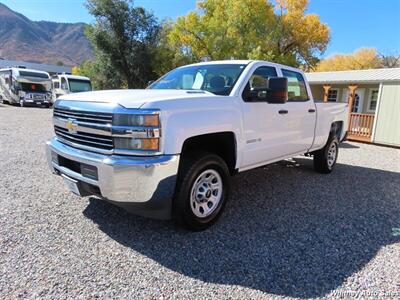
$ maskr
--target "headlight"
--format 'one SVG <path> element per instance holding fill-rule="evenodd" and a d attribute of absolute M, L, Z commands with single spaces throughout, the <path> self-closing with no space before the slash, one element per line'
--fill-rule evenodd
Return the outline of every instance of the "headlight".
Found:
<path fill-rule="evenodd" d="M 119 149 L 138 150 L 146 150 L 155 151 L 159 150 L 159 139 L 157 138 L 145 138 L 141 139 L 137 138 L 114 138 L 114 144 L 115 148 Z"/>
<path fill-rule="evenodd" d="M 151 127 L 159 127 L 160 123 L 159 122 L 159 115 L 157 114 L 140 115 L 122 114 L 116 114 L 114 117 L 114 125 L 121 126 L 133 126 L 138 127 L 142 126 Z"/>
<path fill-rule="evenodd" d="M 160 151 L 160 121 L 158 113 L 150 114 L 143 113 L 145 114 L 115 114 L 113 117 L 113 126 L 114 146 L 116 149 L 146 151 Z"/>

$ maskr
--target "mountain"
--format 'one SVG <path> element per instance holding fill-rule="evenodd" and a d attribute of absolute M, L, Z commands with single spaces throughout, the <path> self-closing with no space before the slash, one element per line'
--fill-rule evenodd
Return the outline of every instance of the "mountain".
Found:
<path fill-rule="evenodd" d="M 0 2 L 0 58 L 16 60 L 54 64 L 61 62 L 65 65 L 76 65 L 93 57 L 93 52 L 87 39 L 84 34 L 85 23 L 61 23 L 42 21 L 33 21 L 18 13 L 13 11 Z"/>

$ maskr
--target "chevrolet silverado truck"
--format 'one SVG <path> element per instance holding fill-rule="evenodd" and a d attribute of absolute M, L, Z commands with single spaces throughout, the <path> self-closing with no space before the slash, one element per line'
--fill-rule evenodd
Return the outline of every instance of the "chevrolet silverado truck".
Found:
<path fill-rule="evenodd" d="M 338 144 L 345 138 L 348 116 L 348 103 L 314 103 L 310 88 L 302 71 L 291 67 L 263 61 L 240 61 L 230 60 L 195 64 L 178 68 L 168 73 L 143 90 L 121 90 L 99 91 L 61 96 L 55 103 L 53 118 L 55 137 L 48 141 L 46 149 L 49 166 L 53 172 L 63 178 L 70 191 L 81 196 L 95 195 L 139 215 L 160 219 L 172 219 L 178 224 L 193 230 L 202 230 L 214 223 L 221 214 L 229 196 L 230 178 L 234 174 L 303 154 L 313 156 L 315 170 L 321 173 L 329 173 L 334 169 L 338 154 Z"/>

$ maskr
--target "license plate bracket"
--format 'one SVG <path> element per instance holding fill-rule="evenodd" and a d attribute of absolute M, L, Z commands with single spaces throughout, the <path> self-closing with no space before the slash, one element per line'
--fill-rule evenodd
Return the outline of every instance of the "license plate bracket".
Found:
<path fill-rule="evenodd" d="M 79 196 L 82 196 L 82 194 L 79 188 L 79 183 L 78 181 L 67 176 L 63 174 L 61 175 L 63 179 L 65 184 L 69 190 L 71 192 Z"/>

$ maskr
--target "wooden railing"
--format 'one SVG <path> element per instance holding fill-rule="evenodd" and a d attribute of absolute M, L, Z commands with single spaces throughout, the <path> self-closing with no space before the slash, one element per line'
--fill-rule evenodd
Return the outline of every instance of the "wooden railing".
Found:
<path fill-rule="evenodd" d="M 352 140 L 356 140 L 368 142 L 371 142 L 372 132 L 374 120 L 374 114 L 351 113 L 350 115 L 350 119 L 348 133 L 348 139 Z"/>

